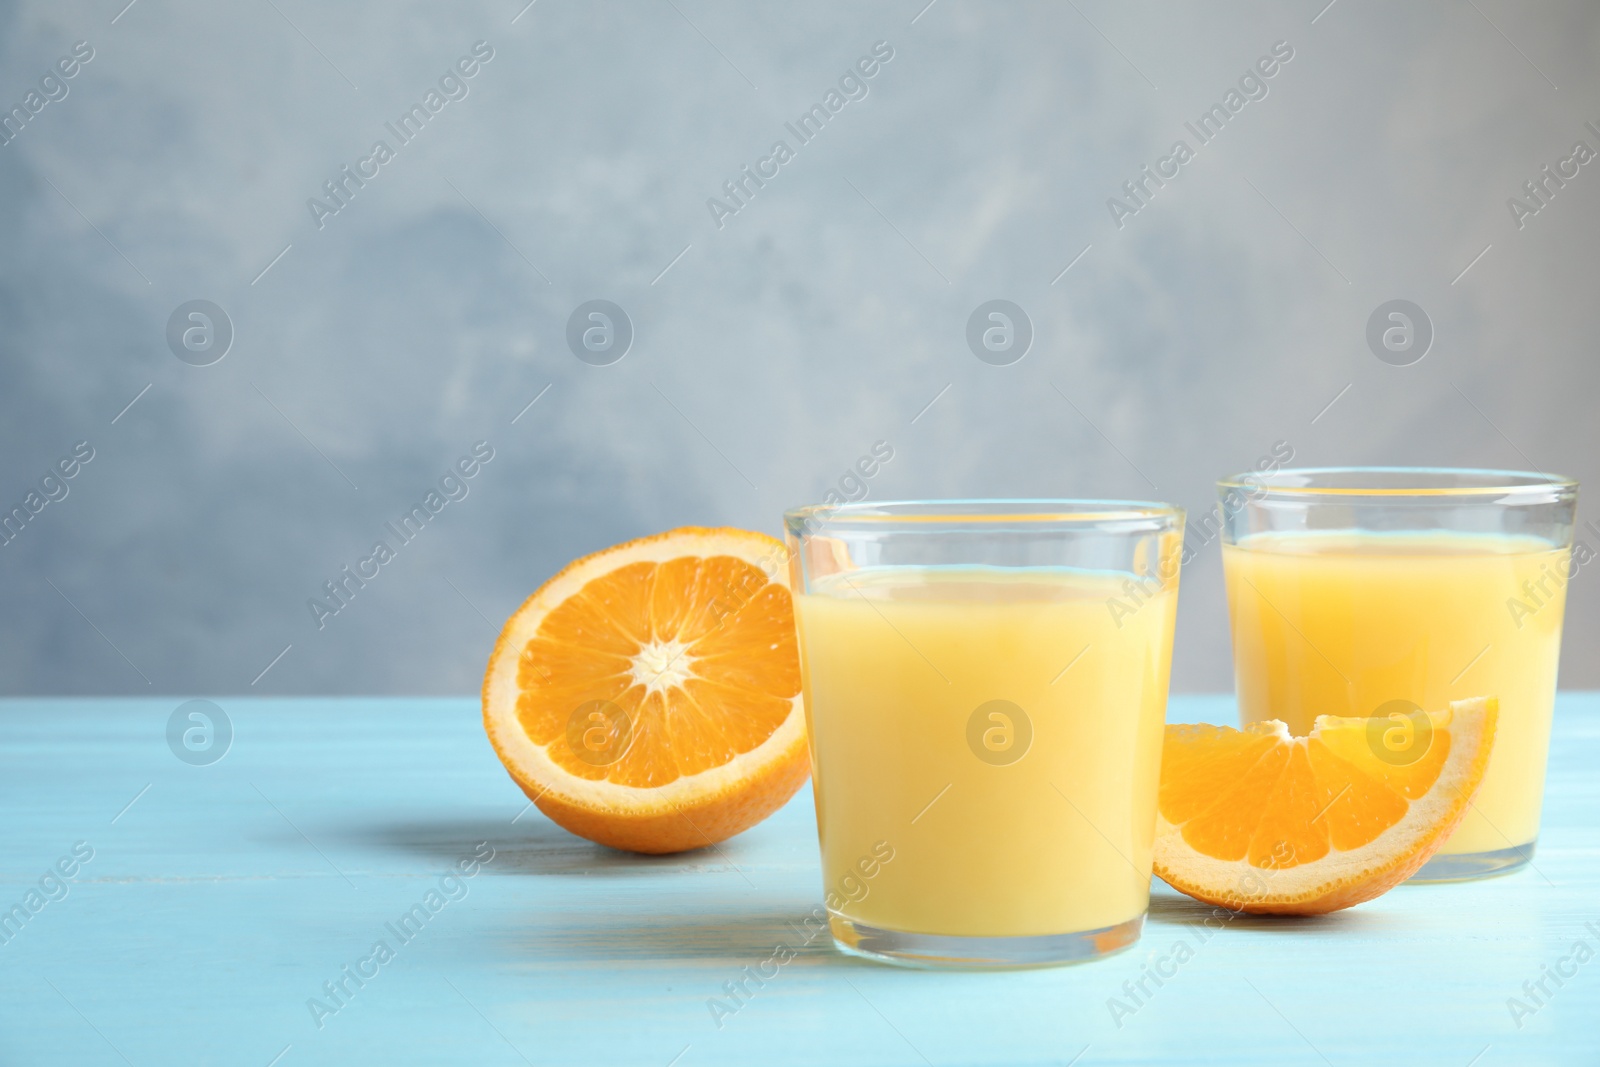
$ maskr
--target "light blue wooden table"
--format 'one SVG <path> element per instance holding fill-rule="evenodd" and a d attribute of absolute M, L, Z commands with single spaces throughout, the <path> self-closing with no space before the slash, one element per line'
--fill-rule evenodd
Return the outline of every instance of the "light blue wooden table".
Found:
<path fill-rule="evenodd" d="M 1576 962 L 1574 942 L 1600 950 L 1600 694 L 1564 694 L 1558 709 L 1543 836 L 1532 870 L 1464 886 L 1402 887 L 1375 902 L 1319 920 L 1238 919 L 1201 933 L 1202 906 L 1158 887 L 1142 943 L 1120 956 L 1077 967 L 993 974 L 912 972 L 846 959 L 798 924 L 821 898 L 809 792 L 764 824 L 715 850 L 659 859 L 623 855 L 570 836 L 527 807 L 484 741 L 474 700 L 219 700 L 235 731 L 226 758 L 206 767 L 179 762 L 164 735 L 177 700 L 0 701 L 0 909 L 17 905 L 0 945 L 0 1064 L 279 1065 L 372 1063 L 543 1064 L 1093 1064 L 1112 1063 L 1533 1065 L 1600 1063 L 1600 961 Z M 1194 954 L 1119 1026 L 1107 1004 L 1182 939 Z M 718 1024 L 707 1004 L 782 942 L 798 955 Z M 1171 719 L 1232 721 L 1228 700 L 1175 699 Z M 1551 994 L 1535 1007 L 1523 986 L 1542 979 Z M 1506 1002 L 1515 996 L 1536 1009 L 1516 1024 Z M 464 859 L 472 877 L 446 877 Z M 1558 987 L 1545 968 L 1572 972 Z M 323 984 L 344 983 L 336 1002 Z"/>

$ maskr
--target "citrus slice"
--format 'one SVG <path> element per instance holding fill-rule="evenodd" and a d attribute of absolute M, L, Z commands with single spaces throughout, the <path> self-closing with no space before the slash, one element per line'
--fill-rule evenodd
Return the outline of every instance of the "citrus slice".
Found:
<path fill-rule="evenodd" d="M 1495 697 L 1452 702 L 1448 710 L 1370 719 L 1319 715 L 1308 737 L 1292 737 L 1282 721 L 1257 722 L 1242 730 L 1208 725 L 1171 725 L 1165 729 L 1154 872 L 1181 893 L 1240 912 L 1317 915 L 1373 899 L 1412 875 L 1435 853 L 1463 817 L 1488 765 L 1499 712 Z"/>
<path fill-rule="evenodd" d="M 539 588 L 506 622 L 488 663 L 482 694 L 484 721 L 491 744 L 517 784 L 546 815 L 571 832 L 618 849 L 663 854 L 712 845 L 759 822 L 789 800 L 809 774 L 797 649 L 784 545 L 765 535 L 741 530 L 687 527 L 622 544 L 574 561 Z"/>

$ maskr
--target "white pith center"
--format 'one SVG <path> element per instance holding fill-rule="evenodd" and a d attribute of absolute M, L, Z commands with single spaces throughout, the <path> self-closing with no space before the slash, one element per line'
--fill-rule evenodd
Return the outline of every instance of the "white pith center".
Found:
<path fill-rule="evenodd" d="M 630 672 L 634 682 L 646 688 L 646 695 L 681 685 L 691 676 L 692 657 L 688 654 L 688 644 L 675 640 L 664 641 L 653 641 L 642 646 L 632 661 Z"/>

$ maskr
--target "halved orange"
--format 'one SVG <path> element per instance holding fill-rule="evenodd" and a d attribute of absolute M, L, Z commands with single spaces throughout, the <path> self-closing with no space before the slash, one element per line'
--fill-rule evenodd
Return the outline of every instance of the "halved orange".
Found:
<path fill-rule="evenodd" d="M 767 535 L 735 529 L 687 527 L 628 542 L 579 559 L 548 580 L 507 621 L 491 655 L 482 692 L 484 723 L 491 743 L 513 778 L 540 810 L 569 831 L 614 848 L 663 854 L 712 845 L 759 822 L 789 799 L 810 774 L 785 546 Z"/>
<path fill-rule="evenodd" d="M 1308 737 L 1292 737 L 1283 721 L 1257 722 L 1242 730 L 1201 724 L 1167 726 L 1159 793 L 1155 873 L 1176 889 L 1195 898 L 1240 912 L 1318 915 L 1375 898 L 1412 875 L 1437 851 L 1465 814 L 1487 768 L 1498 717 L 1498 701 L 1491 697 L 1453 702 L 1445 712 L 1416 712 L 1411 720 L 1318 716 Z M 1409 740 L 1411 750 L 1389 744 L 1397 734 Z"/>

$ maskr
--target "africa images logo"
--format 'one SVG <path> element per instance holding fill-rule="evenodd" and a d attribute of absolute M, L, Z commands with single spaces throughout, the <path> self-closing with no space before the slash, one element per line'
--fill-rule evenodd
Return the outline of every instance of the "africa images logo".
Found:
<path fill-rule="evenodd" d="M 354 570 L 346 563 L 333 578 L 322 583 L 326 600 L 314 596 L 307 599 L 307 607 L 319 631 L 325 628 L 327 619 L 337 615 L 351 603 L 359 591 L 380 574 L 382 568 L 398 557 L 399 549 L 411 543 L 449 503 L 464 500 L 470 492 L 470 482 L 496 455 L 488 441 L 478 441 L 472 447 L 470 455 L 463 456 L 437 481 L 438 489 L 430 488 L 420 502 L 415 504 L 397 520 L 389 520 L 384 523 L 384 538 L 374 542 L 370 553 L 357 561 Z"/>
<path fill-rule="evenodd" d="M 95 50 L 88 41 L 78 41 L 72 47 L 71 54 L 62 56 L 38 80 L 38 88 L 27 91 L 20 104 L 13 106 L 7 111 L 0 111 L 0 146 L 7 145 L 21 134 L 26 126 L 37 118 L 49 104 L 65 100 L 70 91 L 69 80 L 77 76 L 85 66 L 95 58 Z"/>
<path fill-rule="evenodd" d="M 1146 163 L 1136 177 L 1123 183 L 1122 190 L 1127 200 L 1112 196 L 1106 202 L 1111 221 L 1121 230 L 1125 225 L 1125 220 L 1137 214 L 1151 202 L 1156 192 L 1181 174 L 1183 167 L 1195 158 L 1199 149 L 1218 137 L 1229 122 L 1251 102 L 1265 99 L 1270 90 L 1268 82 L 1296 55 L 1293 47 L 1284 39 L 1272 45 L 1270 53 L 1262 56 L 1238 79 L 1237 88 L 1230 87 L 1221 98 L 1194 121 L 1183 124 L 1196 141 L 1194 148 L 1182 137 L 1174 142 L 1168 155 L 1159 158 L 1153 169 Z"/>
<path fill-rule="evenodd" d="M 481 40 L 472 45 L 469 55 L 463 56 L 439 77 L 437 87 L 427 90 L 420 103 L 414 103 L 396 121 L 385 123 L 385 128 L 394 140 L 393 146 L 385 139 L 376 140 L 367 156 L 357 160 L 353 170 L 349 164 L 341 166 L 334 178 L 324 183 L 323 191 L 327 199 L 308 198 L 307 207 L 318 230 L 324 229 L 327 218 L 337 214 L 346 207 L 367 182 L 378 177 L 382 168 L 396 158 L 399 150 L 420 135 L 431 119 L 441 113 L 450 102 L 464 100 L 470 92 L 469 80 L 496 56 L 493 48 L 487 41 Z"/>
<path fill-rule="evenodd" d="M 870 54 L 864 55 L 838 79 L 837 88 L 830 88 L 819 103 L 812 106 L 794 121 L 785 123 L 785 129 L 795 138 L 796 144 L 792 147 L 786 138 L 774 142 L 768 155 L 758 159 L 753 167 L 744 164 L 736 178 L 724 182 L 722 190 L 727 199 L 707 198 L 706 205 L 718 230 L 725 228 L 726 219 L 738 214 L 768 181 L 777 177 L 781 168 L 796 158 L 798 150 L 819 136 L 826 124 L 850 102 L 865 99 L 870 91 L 869 83 L 895 55 L 893 47 L 884 39 L 873 44 Z"/>

